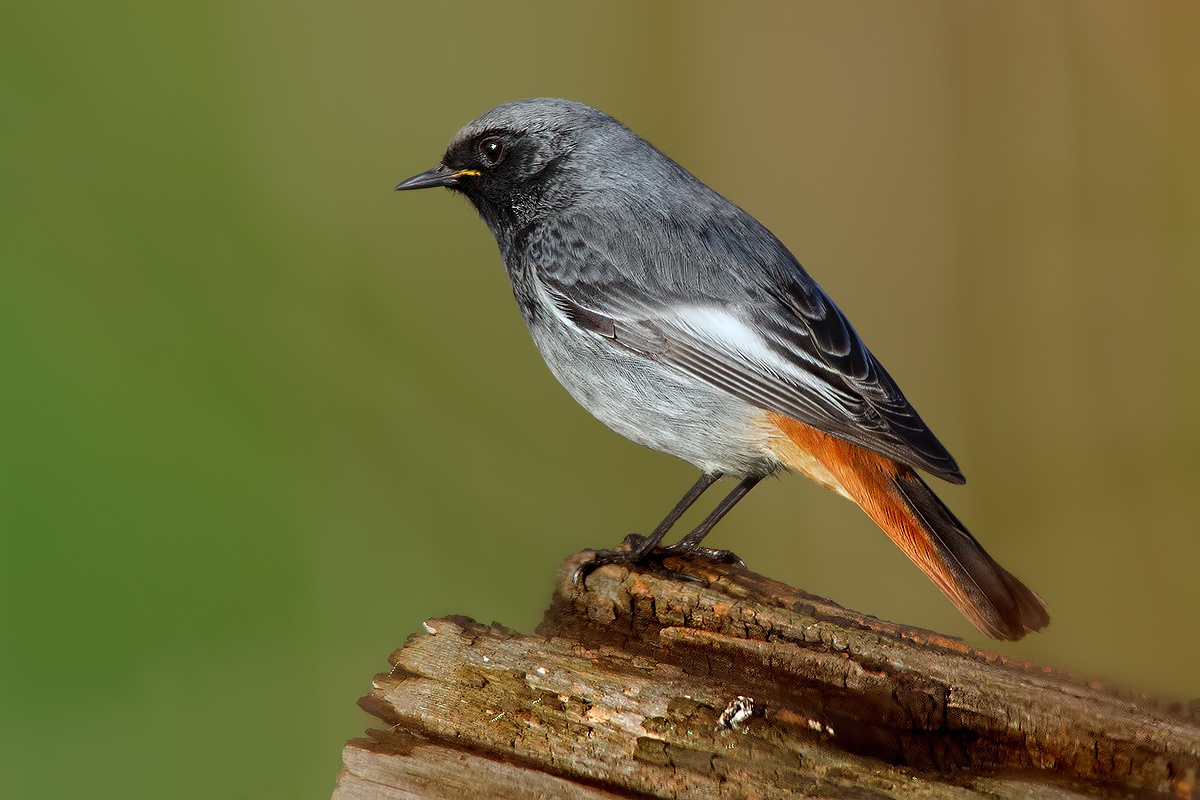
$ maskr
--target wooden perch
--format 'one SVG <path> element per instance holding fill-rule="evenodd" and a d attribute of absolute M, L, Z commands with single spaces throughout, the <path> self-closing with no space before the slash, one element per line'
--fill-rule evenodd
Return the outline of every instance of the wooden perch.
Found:
<path fill-rule="evenodd" d="M 393 670 L 379 674 L 359 705 L 389 727 L 348 742 L 333 798 L 770 798 L 812 796 L 831 798 L 963 798 L 1196 797 L 1200 752 L 1200 705 L 1160 707 L 1148 698 L 1119 695 L 1051 668 L 1019 663 L 941 635 L 864 616 L 742 569 L 670 558 L 665 565 L 694 581 L 621 566 L 599 568 L 578 588 L 571 577 L 586 552 L 564 562 L 552 602 L 535 637 L 457 617 L 432 620 L 390 657 Z"/>

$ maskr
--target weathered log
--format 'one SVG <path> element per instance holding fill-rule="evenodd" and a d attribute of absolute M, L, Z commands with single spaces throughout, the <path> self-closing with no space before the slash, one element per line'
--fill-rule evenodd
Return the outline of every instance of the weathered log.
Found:
<path fill-rule="evenodd" d="M 564 562 L 551 605 L 534 637 L 456 617 L 434 620 L 391 655 L 392 670 L 379 674 L 359 705 L 389 727 L 347 744 L 334 798 L 552 797 L 769 798 L 811 796 L 834 798 L 1057 798 L 1137 796 L 1196 797 L 1200 754 L 1200 703 L 1161 705 L 1146 697 L 1119 694 L 1051 668 L 1016 662 L 938 634 L 871 618 L 741 569 L 671 558 L 665 566 L 691 580 L 639 568 L 608 566 L 591 573 L 582 588 L 571 579 L 586 552 Z"/>

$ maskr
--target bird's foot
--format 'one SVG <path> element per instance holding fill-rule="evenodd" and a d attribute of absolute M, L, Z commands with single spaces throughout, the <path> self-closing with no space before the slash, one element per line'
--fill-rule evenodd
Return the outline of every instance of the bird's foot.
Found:
<path fill-rule="evenodd" d="M 611 564 L 637 564 L 664 576 L 699 582 L 698 578 L 668 569 L 663 562 L 668 557 L 696 558 L 745 568 L 745 563 L 732 551 L 707 548 L 685 541 L 663 547 L 654 547 L 647 537 L 637 534 L 629 534 L 619 549 L 593 551 L 591 560 L 579 566 L 574 574 L 574 584 L 582 587 L 588 575 L 597 568 Z"/>
<path fill-rule="evenodd" d="M 745 569 L 747 564 L 731 550 L 706 548 L 696 544 L 692 544 L 682 541 L 675 544 L 660 548 L 655 552 L 663 557 L 674 556 L 702 559 L 718 563 L 736 566 Z"/>
<path fill-rule="evenodd" d="M 657 571 L 663 571 L 661 561 L 652 558 L 653 546 L 648 543 L 647 537 L 637 534 L 629 534 L 619 548 L 598 550 L 592 551 L 592 559 L 580 565 L 575 571 L 574 582 L 576 586 L 582 587 L 588 575 L 598 568 L 611 564 L 622 564 L 645 563 Z"/>

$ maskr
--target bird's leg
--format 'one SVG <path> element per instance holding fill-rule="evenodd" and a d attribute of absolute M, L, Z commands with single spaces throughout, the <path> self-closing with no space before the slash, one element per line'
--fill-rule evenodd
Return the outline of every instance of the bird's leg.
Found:
<path fill-rule="evenodd" d="M 700 477 L 649 536 L 634 534 L 627 536 L 625 542 L 632 547 L 628 550 L 603 550 L 595 551 L 593 560 L 582 566 L 576 576 L 577 581 L 593 570 L 603 565 L 617 563 L 630 563 L 642 560 L 656 549 L 661 540 L 675 523 L 708 488 L 723 476 L 718 472 L 705 472 Z"/>
<path fill-rule="evenodd" d="M 637 561 L 652 552 L 678 520 L 710 486 L 722 477 L 722 472 L 703 473 L 703 474 L 655 529 L 650 535 L 644 537 L 638 534 L 631 534 L 626 537 L 625 543 L 631 545 L 629 561 Z"/>
<path fill-rule="evenodd" d="M 698 556 L 743 566 L 745 564 L 730 550 L 717 550 L 701 547 L 700 543 L 716 524 L 762 479 L 762 475 L 752 475 L 744 478 L 716 508 L 691 532 L 676 544 L 661 548 L 665 553 Z"/>

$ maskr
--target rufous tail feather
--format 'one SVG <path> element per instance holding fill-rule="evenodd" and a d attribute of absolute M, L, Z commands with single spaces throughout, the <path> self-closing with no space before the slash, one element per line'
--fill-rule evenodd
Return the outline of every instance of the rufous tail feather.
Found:
<path fill-rule="evenodd" d="M 1040 598 L 990 556 L 913 469 L 780 415 L 770 414 L 769 419 L 786 438 L 776 442 L 776 453 L 787 467 L 803 473 L 853 499 L 981 632 L 998 639 L 1016 640 L 1049 624 L 1048 610 Z"/>

